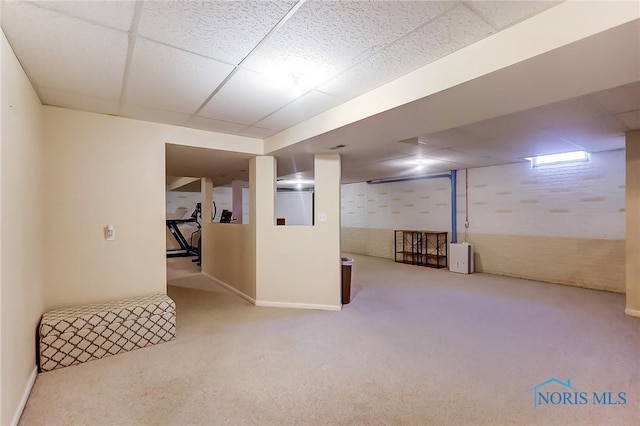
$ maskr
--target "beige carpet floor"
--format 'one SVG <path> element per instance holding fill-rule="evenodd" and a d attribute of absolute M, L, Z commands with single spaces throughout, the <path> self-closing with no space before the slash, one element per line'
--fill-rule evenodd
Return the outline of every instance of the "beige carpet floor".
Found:
<path fill-rule="evenodd" d="M 168 292 L 177 303 L 178 337 L 171 342 L 39 375 L 21 420 L 21 425 L 217 425 L 346 424 L 485 425 L 510 424 L 559 425 L 633 425 L 640 419 L 640 320 L 623 316 L 625 298 L 621 295 L 483 274 L 461 275 L 355 255 L 353 299 L 341 312 L 328 312 L 254 307 L 201 276 L 189 264 L 173 275 Z M 531 387 L 554 377 L 582 392 L 626 392 L 627 404 L 611 406 L 587 405 L 543 405 L 534 408 Z M 556 383 L 546 389 L 563 391 Z"/>

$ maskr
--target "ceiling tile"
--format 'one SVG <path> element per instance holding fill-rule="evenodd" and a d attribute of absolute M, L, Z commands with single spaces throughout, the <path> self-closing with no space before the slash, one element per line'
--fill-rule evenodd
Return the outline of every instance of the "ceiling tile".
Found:
<path fill-rule="evenodd" d="M 640 129 L 640 110 L 631 111 L 615 115 L 617 118 L 627 126 L 629 130 L 636 130 Z"/>
<path fill-rule="evenodd" d="M 355 182 L 360 181 L 390 178 L 406 178 L 444 172 L 454 169 L 459 169 L 460 165 L 456 163 L 439 160 L 430 164 L 421 165 L 411 164 L 417 158 L 412 156 L 371 163 L 367 163 L 354 168 L 349 167 L 348 162 L 343 163 L 343 169 L 342 174 L 343 182 Z"/>
<path fill-rule="evenodd" d="M 215 185 L 223 185 L 230 182 L 234 179 L 239 179 L 243 180 L 248 178 L 249 160 L 253 155 L 249 154 L 180 145 L 166 144 L 166 172 L 168 176 L 203 177 L 213 177 Z"/>
<path fill-rule="evenodd" d="M 233 76 L 199 113 L 200 116 L 239 123 L 252 124 L 295 99 L 298 95 L 289 86 L 266 75 L 246 70 L 240 69 Z"/>
<path fill-rule="evenodd" d="M 165 110 L 191 114 L 197 110 L 210 94 L 226 77 L 233 70 L 232 66 L 210 59 L 146 40 L 142 39 L 136 43 L 135 51 L 133 57 L 126 96 L 126 102 Z"/>
<path fill-rule="evenodd" d="M 320 86 L 320 90 L 348 99 L 352 98 L 428 64 L 485 37 L 493 31 L 491 27 L 463 6 L 458 6 L 445 14 L 423 26 L 373 55 L 369 58 L 330 81 Z"/>
<path fill-rule="evenodd" d="M 617 136 L 615 136 L 597 139 L 587 140 L 583 141 L 580 146 L 584 150 L 588 152 L 595 152 L 612 150 L 617 149 L 621 149 L 625 148 L 625 138 L 622 134 Z"/>
<path fill-rule="evenodd" d="M 64 91 L 55 89 L 51 89 L 44 87 L 39 87 L 38 90 L 42 103 L 46 105 L 61 106 L 67 108 L 84 111 L 114 115 L 118 113 L 118 109 L 119 105 L 117 100 L 108 100 L 95 97 L 91 97 Z"/>
<path fill-rule="evenodd" d="M 476 143 L 482 140 L 495 139 L 505 139 L 533 132 L 534 131 L 534 125 L 527 121 L 521 119 L 513 114 L 503 116 L 460 127 L 459 126 L 458 130 L 470 136 L 467 142 Z"/>
<path fill-rule="evenodd" d="M 68 15 L 73 17 L 83 19 L 98 24 L 124 31 L 129 31 L 133 20 L 135 5 L 135 1 L 37 1 L 33 3 L 39 7 Z"/>
<path fill-rule="evenodd" d="M 203 130 L 213 131 L 215 132 L 231 134 L 237 134 L 247 127 L 245 124 L 242 124 L 230 122 L 195 116 L 196 117 L 191 117 L 187 123 L 187 126 Z"/>
<path fill-rule="evenodd" d="M 189 118 L 189 115 L 180 113 L 131 104 L 124 104 L 121 110 L 121 115 L 127 117 L 145 121 L 170 124 L 180 126 L 184 126 Z"/>
<path fill-rule="evenodd" d="M 640 81 L 622 86 L 616 88 L 595 93 L 590 96 L 606 108 L 610 112 L 614 114 L 618 114 L 636 110 L 640 110 Z"/>
<path fill-rule="evenodd" d="M 232 64 L 238 64 L 265 36 L 284 16 L 291 8 L 295 2 L 291 0 L 287 1 L 244 1 L 159 1 L 145 2 L 138 31 L 140 35 Z"/>
<path fill-rule="evenodd" d="M 415 159 L 417 155 L 402 153 L 389 148 L 382 149 L 382 148 L 373 146 L 368 150 L 363 152 L 362 150 L 355 149 L 350 145 L 345 148 L 335 151 L 341 154 L 344 164 L 358 166 L 383 162 L 395 162 L 395 164 L 402 161 L 403 160 Z"/>
<path fill-rule="evenodd" d="M 250 137 L 260 139 L 265 139 L 270 137 L 280 132 L 277 130 L 252 126 L 250 126 L 237 133 L 238 135 Z"/>
<path fill-rule="evenodd" d="M 393 41 L 452 7 L 451 2 L 401 2 L 377 1 L 373 2 L 337 1 L 308 1 L 293 15 L 289 21 L 248 59 L 244 66 L 251 69 L 273 75 L 287 75 L 292 72 L 301 73 L 304 77 L 306 84 L 313 87 L 329 79 Z"/>
<path fill-rule="evenodd" d="M 517 117 L 532 123 L 540 127 L 551 129 L 564 127 L 569 123 L 575 123 L 593 119 L 597 119 L 609 113 L 597 102 L 591 97 L 585 95 L 580 97 L 571 99 L 528 110 L 514 114 Z"/>
<path fill-rule="evenodd" d="M 277 176 L 281 179 L 285 176 L 293 176 L 296 178 L 302 179 L 306 177 L 314 178 L 314 154 L 306 152 L 299 152 L 292 155 L 280 155 L 276 156 L 277 162 Z"/>
<path fill-rule="evenodd" d="M 397 142 L 395 146 L 395 151 L 402 154 L 407 155 L 427 155 L 432 152 L 441 150 L 443 148 L 432 145 L 426 145 L 418 144 L 416 145 Z"/>
<path fill-rule="evenodd" d="M 464 1 L 464 4 L 484 19 L 496 29 L 501 29 L 552 7 L 562 2 L 560 1 L 511 1 L 497 0 L 495 1 L 481 0 Z"/>
<path fill-rule="evenodd" d="M 299 98 L 257 123 L 258 126 L 282 130 L 292 126 L 325 111 L 342 103 L 342 100 L 334 96 L 315 91 L 312 91 Z"/>
<path fill-rule="evenodd" d="M 443 149 L 441 150 L 433 151 L 423 155 L 423 157 L 433 159 L 469 165 L 469 167 L 477 167 L 489 165 L 494 163 L 494 160 L 482 155 L 470 154 L 451 149 Z"/>
<path fill-rule="evenodd" d="M 520 135 L 516 138 L 496 139 L 484 141 L 455 148 L 456 150 L 467 154 L 489 157 L 507 162 L 511 162 L 520 161 L 529 156 L 540 155 L 573 151 L 580 149 L 579 147 L 573 144 L 554 137 L 543 132 L 534 132 L 527 135 Z"/>
<path fill-rule="evenodd" d="M 457 128 L 455 129 L 451 129 L 423 136 L 419 138 L 427 147 L 432 146 L 438 148 L 447 148 L 466 144 L 472 142 L 473 140 L 468 133 L 463 132 Z"/>
<path fill-rule="evenodd" d="M 627 130 L 627 126 L 615 116 L 605 116 L 597 118 L 573 122 L 569 122 L 549 130 L 549 132 L 558 137 L 573 143 L 580 145 L 588 141 L 603 139 L 622 135 Z"/>
<path fill-rule="evenodd" d="M 14 51 L 18 53 L 21 62 L 34 85 L 107 99 L 119 99 L 128 45 L 128 40 L 125 34 L 40 8 L 26 3 L 14 2 L 3 2 L 2 27 Z"/>

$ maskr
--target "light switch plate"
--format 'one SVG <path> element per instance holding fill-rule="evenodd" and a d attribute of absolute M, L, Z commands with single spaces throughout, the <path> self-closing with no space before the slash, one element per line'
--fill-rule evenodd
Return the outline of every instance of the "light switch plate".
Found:
<path fill-rule="evenodd" d="M 111 241 L 115 240 L 115 230 L 114 226 L 110 224 L 104 228 L 105 238 L 107 241 Z"/>

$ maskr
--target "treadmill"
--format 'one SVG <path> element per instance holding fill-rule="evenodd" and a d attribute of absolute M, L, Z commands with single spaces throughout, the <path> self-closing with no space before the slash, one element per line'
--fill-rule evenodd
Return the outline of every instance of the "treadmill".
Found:
<path fill-rule="evenodd" d="M 193 239 L 194 235 L 201 231 L 201 225 L 198 218 L 201 216 L 201 203 L 197 203 L 195 209 L 190 218 L 176 219 L 167 219 L 166 222 L 167 227 L 181 248 L 177 249 L 167 250 L 167 258 L 180 257 L 191 257 L 195 256 L 198 258 L 193 260 L 193 262 L 197 262 L 200 266 L 200 243 L 197 247 L 193 245 Z M 189 240 L 184 236 L 179 227 L 180 224 L 184 224 L 186 223 L 194 223 L 197 225 L 197 229 L 192 233 Z"/>

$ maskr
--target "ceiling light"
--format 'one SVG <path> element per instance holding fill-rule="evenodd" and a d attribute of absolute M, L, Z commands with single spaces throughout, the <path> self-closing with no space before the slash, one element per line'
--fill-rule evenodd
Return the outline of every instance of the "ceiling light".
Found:
<path fill-rule="evenodd" d="M 312 185 L 314 184 L 314 180 L 306 179 L 283 179 L 277 181 L 278 186 L 279 185 L 290 185 L 294 186 L 303 185 Z"/>
<path fill-rule="evenodd" d="M 433 160 L 420 157 L 416 157 L 418 158 L 414 158 L 408 161 L 408 164 L 417 166 L 421 166 L 421 167 L 433 162 L 435 161 Z"/>
<path fill-rule="evenodd" d="M 532 167 L 536 167 L 544 165 L 556 164 L 561 163 L 584 162 L 589 160 L 589 153 L 582 151 L 574 151 L 570 152 L 560 153 L 555 154 L 543 155 L 525 158 L 531 162 Z"/>
<path fill-rule="evenodd" d="M 305 89 L 304 88 L 302 84 L 303 84 L 303 79 L 304 77 L 302 73 L 296 72 L 292 72 L 291 74 L 290 72 L 291 84 L 291 90 L 292 90 L 294 94 L 299 95 L 303 93 Z"/>

